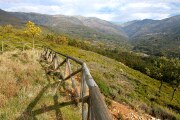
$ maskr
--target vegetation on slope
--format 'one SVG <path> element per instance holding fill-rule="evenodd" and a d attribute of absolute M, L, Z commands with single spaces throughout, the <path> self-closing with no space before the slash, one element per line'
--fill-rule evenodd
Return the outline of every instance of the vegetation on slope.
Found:
<path fill-rule="evenodd" d="M 84 41 L 70 40 L 69 43 L 69 45 L 74 46 L 87 50 L 93 51 L 95 52 L 114 59 L 121 62 L 130 67 L 134 69 L 138 70 L 143 73 L 149 76 L 158 80 L 161 80 L 161 85 L 159 88 L 159 92 L 161 92 L 161 88 L 163 83 L 163 81 L 169 83 L 172 87 L 174 90 L 172 94 L 172 100 L 174 95 L 174 94 L 179 87 L 180 85 L 180 75 L 179 77 L 180 71 L 180 63 L 179 59 L 168 59 L 165 57 L 161 57 L 149 56 L 142 54 L 143 55 L 131 52 L 125 51 L 115 47 L 114 48 L 110 48 L 104 45 L 99 44 L 93 45 L 89 42 Z"/>
<path fill-rule="evenodd" d="M 150 55 L 161 56 L 165 56 L 169 58 L 180 58 L 180 51 L 179 47 L 180 45 L 180 35 L 178 34 L 169 34 L 171 35 L 165 34 L 154 34 L 150 35 L 146 35 L 138 37 L 134 37 L 132 41 L 131 39 L 132 46 L 133 44 L 134 46 L 133 50 L 137 52 L 139 52 L 139 51 Z"/>
<path fill-rule="evenodd" d="M 60 91 L 55 92 L 57 86 L 51 78 L 47 77 L 45 71 L 39 63 L 39 51 L 26 50 L 24 52 L 16 50 L 11 52 L 6 52 L 0 55 L 0 92 L 0 120 L 19 119 L 19 120 L 36 119 L 45 120 L 62 118 L 69 120 L 80 119 L 80 112 L 79 108 L 72 106 L 68 106 L 68 102 L 66 103 L 67 100 L 63 97 L 64 91 L 58 92 Z"/>
<path fill-rule="evenodd" d="M 175 94 L 174 99 L 172 102 L 171 99 L 172 89 L 168 84 L 164 83 L 161 93 L 161 96 L 158 96 L 160 82 L 149 77 L 139 72 L 129 68 L 123 64 L 118 62 L 114 60 L 100 55 L 95 53 L 82 50 L 78 49 L 74 47 L 66 46 L 59 46 L 53 45 L 52 47 L 57 50 L 66 54 L 74 56 L 85 61 L 88 65 L 95 80 L 101 89 L 104 95 L 111 98 L 111 99 L 115 99 L 117 101 L 125 102 L 133 106 L 138 109 L 142 109 L 149 113 L 158 117 L 164 118 L 168 117 L 169 118 L 175 118 L 172 116 L 174 116 L 178 117 L 178 115 L 176 116 L 175 113 L 170 110 L 167 109 L 168 107 L 172 109 L 178 113 L 179 111 L 179 101 L 180 94 L 178 89 L 176 96 Z"/>
<path fill-rule="evenodd" d="M 136 109 L 145 111 L 146 112 L 159 118 L 166 119 L 164 118 L 171 119 L 180 119 L 179 113 L 180 103 L 180 92 L 178 89 L 175 95 L 173 101 L 171 101 L 171 95 L 173 90 L 169 84 L 165 83 L 162 88 L 160 97 L 158 94 L 159 90 L 160 82 L 145 75 L 137 71 L 132 69 L 117 61 L 93 52 L 83 50 L 78 48 L 65 45 L 58 45 L 61 44 L 66 44 L 68 43 L 62 36 L 58 39 L 59 43 L 56 41 L 48 41 L 43 39 L 47 38 L 42 35 L 36 38 L 36 43 L 39 43 L 47 45 L 56 50 L 61 52 L 75 57 L 87 62 L 88 65 L 95 80 L 99 86 L 102 92 L 105 96 L 120 102 L 125 102 L 127 103 Z M 1 35 L 11 39 L 11 41 L 18 41 L 22 40 L 27 42 L 32 40 L 26 35 L 22 34 L 22 31 L 20 30 L 15 30 L 17 33 L 13 31 Z M 13 39 L 17 37 L 19 39 Z M 66 41 L 67 42 L 63 42 L 63 40 Z M 19 32 L 21 34 L 17 34 Z"/>
<path fill-rule="evenodd" d="M 140 51 L 151 55 L 162 56 L 171 57 L 176 58 L 176 57 L 180 58 L 180 48 L 179 50 L 180 42 L 180 34 L 179 36 L 180 30 L 180 16 L 178 15 L 172 17 L 160 20 L 154 20 L 148 19 L 136 21 L 133 21 L 128 24 L 124 26 L 122 26 L 122 28 L 127 35 L 128 35 L 133 46 L 135 51 Z"/>

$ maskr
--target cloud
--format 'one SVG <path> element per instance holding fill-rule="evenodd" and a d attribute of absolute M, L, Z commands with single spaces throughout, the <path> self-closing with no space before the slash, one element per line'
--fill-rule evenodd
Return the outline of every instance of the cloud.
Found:
<path fill-rule="evenodd" d="M 30 12 L 36 12 L 46 14 L 54 14 L 75 15 L 80 15 L 90 17 L 97 17 L 106 20 L 119 22 L 123 22 L 132 20 L 137 19 L 161 19 L 166 18 L 173 15 L 179 15 L 180 13 L 180 0 L 50 0 L 52 1 L 46 0 L 24 0 L 26 1 L 21 0 L 0 0 L 0 8 L 2 8 L 9 11 Z M 12 4 L 10 4 L 6 1 L 8 1 Z"/>
<path fill-rule="evenodd" d="M 24 6 L 12 7 L 4 10 L 10 11 L 23 12 L 35 12 L 45 14 L 58 14 L 59 12 L 60 10 L 61 12 L 61 7 L 57 6 L 47 6 L 40 5 L 36 6 Z"/>
<path fill-rule="evenodd" d="M 6 3 L 11 2 L 19 2 L 21 0 L 0 0 L 0 2 L 8 2 Z"/>

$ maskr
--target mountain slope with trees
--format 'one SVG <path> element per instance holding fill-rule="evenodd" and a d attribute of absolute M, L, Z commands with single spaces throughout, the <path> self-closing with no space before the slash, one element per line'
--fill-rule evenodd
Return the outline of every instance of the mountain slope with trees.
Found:
<path fill-rule="evenodd" d="M 103 41 L 111 43 L 118 43 L 123 45 L 127 45 L 127 37 L 125 33 L 119 29 L 119 27 L 109 22 L 96 18 L 90 18 L 79 16 L 75 16 L 55 15 L 49 15 L 33 13 L 21 13 L 15 12 L 11 14 L 21 19 L 26 20 L 24 21 L 30 20 L 40 25 L 49 27 L 52 30 L 57 33 L 62 33 L 70 35 L 77 38 L 81 38 L 93 41 Z"/>
<path fill-rule="evenodd" d="M 131 22 L 128 24 L 121 27 L 127 35 L 128 35 L 131 42 L 134 47 L 134 50 L 137 51 L 143 52 L 152 55 L 162 56 L 175 57 L 180 57 L 180 21 L 180 15 L 168 18 L 161 20 L 154 20 L 148 19 Z"/>
<path fill-rule="evenodd" d="M 3 25 L 10 24 L 18 26 L 25 24 L 25 21 L 17 17 L 12 15 L 9 13 L 5 11 L 0 9 L 0 25 L 1 25 L 5 24 Z"/>

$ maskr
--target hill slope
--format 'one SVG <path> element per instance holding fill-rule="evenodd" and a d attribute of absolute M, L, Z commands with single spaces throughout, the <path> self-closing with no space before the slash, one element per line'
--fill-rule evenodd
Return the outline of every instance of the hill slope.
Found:
<path fill-rule="evenodd" d="M 173 118 L 173 112 L 168 110 L 167 107 L 161 107 L 164 106 L 176 106 L 178 109 L 180 104 L 179 103 L 179 99 L 180 95 L 179 92 L 176 96 L 176 100 L 172 102 L 170 101 L 171 97 L 172 89 L 166 84 L 164 85 L 162 95 L 158 97 L 157 95 L 160 82 L 149 77 L 139 72 L 132 69 L 131 69 L 123 64 L 114 60 L 95 53 L 78 49 L 74 47 L 64 46 L 59 47 L 54 45 L 53 48 L 55 48 L 59 51 L 75 57 L 85 61 L 88 65 L 95 80 L 99 86 L 101 90 L 106 96 L 114 99 L 117 101 L 125 102 L 133 106 L 134 108 L 143 110 L 144 108 L 150 110 L 149 114 L 155 115 L 157 117 L 162 118 L 162 116 L 158 115 L 160 113 L 150 113 L 157 110 L 158 108 L 159 112 L 163 112 L 162 111 L 166 113 L 165 117 Z"/>
<path fill-rule="evenodd" d="M 180 101 L 179 97 L 180 97 L 179 91 L 177 91 L 174 100 L 170 102 L 172 90 L 167 83 L 163 85 L 161 96 L 157 97 L 158 89 L 159 85 L 160 85 L 159 81 L 153 79 L 137 71 L 131 69 L 121 63 L 114 60 L 95 53 L 79 49 L 74 47 L 66 46 L 53 45 L 53 48 L 63 53 L 74 56 L 78 58 L 87 62 L 93 77 L 99 86 L 103 94 L 107 97 L 121 103 L 128 104 L 139 112 L 135 114 L 142 114 L 142 111 L 146 111 L 150 114 L 159 118 L 177 119 L 180 117 L 175 111 L 178 110 Z M 22 118 L 24 115 L 24 111 L 28 110 L 34 112 L 41 110 L 44 111 L 50 106 L 54 104 L 53 101 L 54 90 L 55 86 L 49 86 L 48 79 L 46 82 L 45 74 L 43 70 L 36 60 L 36 63 L 32 57 L 33 52 L 29 51 L 22 52 L 24 53 L 14 51 L 10 54 L 4 54 L 1 58 L 1 64 L 4 65 L 0 67 L 1 73 L 0 80 L 5 82 L 1 82 L 0 85 L 5 87 L 1 87 L 0 91 L 1 95 L 0 98 L 2 102 L 1 103 L 0 112 L 1 110 L 1 118 L 4 119 L 14 118 L 18 117 Z M 79 119 L 80 115 L 78 108 L 72 106 L 60 108 L 63 118 L 72 119 Z M 41 114 L 30 115 L 30 117 L 38 119 L 42 118 L 49 119 L 55 117 L 54 111 L 45 113 Z M 64 102 L 65 98 L 64 100 L 58 93 L 59 102 Z M 12 70 L 9 67 L 10 74 L 4 74 L 9 73 L 6 68 L 11 66 Z M 110 100 L 109 104 L 114 106 L 114 102 Z M 8 89 L 4 94 L 3 89 Z M 173 111 L 168 109 L 167 107 L 171 107 Z M 11 89 L 8 90 L 11 83 Z M 38 96 L 42 93 L 42 96 Z M 10 79 L 13 77 L 15 79 Z M 16 111 L 15 113 L 12 111 Z"/>
<path fill-rule="evenodd" d="M 122 103 L 123 102 L 130 105 L 135 109 L 144 111 L 150 114 L 159 118 L 165 119 L 166 118 L 170 119 L 175 118 L 179 118 L 180 104 L 180 93 L 178 89 L 175 95 L 173 101 L 171 101 L 172 91 L 173 93 L 173 88 L 169 85 L 167 83 L 163 83 L 161 94 L 159 96 L 159 91 L 160 81 L 151 78 L 137 71 L 132 69 L 117 61 L 93 52 L 83 50 L 78 48 L 65 45 L 59 45 L 54 42 L 46 40 L 42 40 L 40 36 L 39 40 L 38 37 L 35 42 L 37 44 L 41 44 L 49 46 L 55 50 L 74 57 L 78 58 L 87 63 L 88 66 L 94 79 L 97 83 L 101 90 L 104 95 L 109 98 Z M 30 65 L 25 59 L 27 55 L 22 55 L 19 60 L 16 60 L 17 56 L 21 55 L 20 53 L 11 56 L 6 58 L 14 62 L 12 66 L 5 58 L 4 62 L 11 65 L 7 65 L 0 60 L 0 70 L 2 70 L 0 77 L 0 81 L 11 81 L 6 86 L 7 88 L 4 87 L 6 82 L 0 82 L 1 88 L 3 89 L 0 93 L 6 97 L 2 96 L 1 95 L 2 99 L 7 99 L 6 94 L 6 90 L 12 82 L 13 81 L 12 85 L 16 87 L 22 84 L 18 83 L 29 84 L 32 88 L 31 84 L 36 85 L 36 83 L 44 85 L 42 82 L 37 81 L 38 79 L 42 80 L 45 77 L 42 72 L 42 69 L 40 70 L 42 74 L 38 75 L 39 68 L 37 64 L 38 70 L 27 70 L 32 67 L 25 68 L 26 64 L 33 67 L 31 63 L 33 62 L 33 56 L 29 54 L 31 62 Z M 27 42 L 31 43 L 32 41 L 31 37 L 26 36 L 23 34 L 18 34 L 23 32 L 21 30 L 18 31 L 14 30 L 12 32 L 4 33 L 1 30 L 1 34 L 7 36 L 12 41 L 7 43 L 4 40 L 5 48 L 4 46 L 5 51 L 10 47 L 16 45 L 14 44 L 20 41 L 23 42 Z M 13 104 L 19 103 L 19 98 L 21 98 L 21 92 L 19 97 L 18 94 L 12 94 L 12 102 L 8 102 L 7 106 L 1 108 L 0 110 L 5 112 L 1 117 L 7 117 L 6 114 L 12 114 L 12 111 L 9 111 L 9 107 L 14 107 L 16 112 L 15 117 L 22 112 L 30 101 L 24 102 L 24 107 L 20 106 L 15 108 Z M 11 87 L 14 90 L 7 91 L 7 95 L 12 92 L 17 92 Z M 23 69 L 20 68 L 19 61 L 23 64 Z M 12 75 L 7 74 L 9 69 Z M 22 44 L 21 44 L 18 48 L 22 49 Z M 4 59 L 4 57 L 0 57 L 0 59 Z M 16 68 L 12 67 L 16 64 Z M 21 111 L 16 109 L 21 108 Z M 13 47 L 11 50 L 15 50 Z M 5 68 L 9 66 L 11 68 Z M 28 73 L 32 71 L 34 73 Z M 13 77 L 15 79 L 9 79 Z M 16 89 L 19 90 L 24 90 L 22 89 Z M 28 49 L 29 47 L 24 48 Z M 0 44 L 1 47 L 1 41 Z"/>
<path fill-rule="evenodd" d="M 130 23 L 130 24 L 123 26 L 122 27 L 122 28 L 127 35 L 128 35 L 130 39 L 132 44 L 135 46 L 134 49 L 134 50 L 144 52 L 148 54 L 157 55 L 162 55 L 170 57 L 180 57 L 180 47 L 179 49 L 180 43 L 180 20 L 180 16 L 175 16 L 166 19 L 160 20 L 153 20 L 147 19 L 140 21 L 135 21 Z"/>
<path fill-rule="evenodd" d="M 0 9 L 0 25 L 12 24 L 13 25 L 20 26 L 26 22 L 21 19 L 12 15 L 9 13 Z"/>

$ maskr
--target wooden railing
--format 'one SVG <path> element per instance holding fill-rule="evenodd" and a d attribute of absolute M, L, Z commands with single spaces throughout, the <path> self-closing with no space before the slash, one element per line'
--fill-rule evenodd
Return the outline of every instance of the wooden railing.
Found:
<path fill-rule="evenodd" d="M 51 48 L 45 47 L 41 55 L 41 58 L 46 61 L 51 69 L 51 72 L 55 73 L 57 73 L 53 75 L 58 75 L 58 78 L 60 82 L 64 82 L 70 79 L 71 81 L 72 86 L 71 93 L 75 102 L 78 104 L 80 102 L 81 102 L 82 110 L 82 120 L 111 120 L 112 118 L 106 105 L 103 97 L 101 94 L 98 86 L 91 75 L 87 66 L 86 63 L 83 62 L 75 58 L 61 53 L 53 50 Z M 74 78 L 78 75 L 76 74 L 81 74 L 80 80 L 78 81 Z M 74 68 L 71 68 L 76 66 L 78 68 L 75 70 L 72 69 Z M 74 63 L 73 65 L 71 64 Z M 67 73 L 68 70 L 68 75 Z"/>

